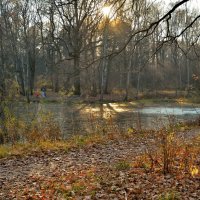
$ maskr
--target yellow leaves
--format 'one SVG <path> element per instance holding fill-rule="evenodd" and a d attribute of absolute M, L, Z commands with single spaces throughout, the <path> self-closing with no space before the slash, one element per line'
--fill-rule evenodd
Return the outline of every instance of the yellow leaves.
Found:
<path fill-rule="evenodd" d="M 177 103 L 182 104 L 183 104 L 184 100 L 182 98 L 178 98 L 180 99 L 177 99 Z"/>
<path fill-rule="evenodd" d="M 62 97 L 66 97 L 66 92 L 62 90 L 60 92 L 59 90 L 59 95 Z"/>
<path fill-rule="evenodd" d="M 197 166 L 193 166 L 191 167 L 190 168 L 190 172 L 193 177 L 197 175 L 198 175 L 199 171 L 198 167 Z"/>
<path fill-rule="evenodd" d="M 9 148 L 6 146 L 0 146 L 0 158 L 1 158 L 5 157 L 9 155 L 9 150 L 8 152 Z"/>
<path fill-rule="evenodd" d="M 127 131 L 128 131 L 129 134 L 134 133 L 134 129 L 129 127 Z"/>
<path fill-rule="evenodd" d="M 175 100 L 177 101 L 176 102 L 179 104 L 186 104 L 190 103 L 189 100 L 190 99 L 184 98 L 179 98 Z"/>
<path fill-rule="evenodd" d="M 170 132 L 172 133 L 169 133 L 167 140 L 168 138 L 168 142 L 172 143 L 174 140 L 174 132 Z"/>

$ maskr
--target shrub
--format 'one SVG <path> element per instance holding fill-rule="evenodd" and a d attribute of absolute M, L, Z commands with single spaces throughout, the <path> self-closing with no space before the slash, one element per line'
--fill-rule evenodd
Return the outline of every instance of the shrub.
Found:
<path fill-rule="evenodd" d="M 27 130 L 25 135 L 25 139 L 30 142 L 44 141 L 47 140 L 53 141 L 62 139 L 61 138 L 61 131 L 58 123 L 54 121 L 53 116 L 50 112 L 40 112 L 36 119 L 31 122 L 27 125 Z"/>
<path fill-rule="evenodd" d="M 121 161 L 117 163 L 116 163 L 115 167 L 117 171 L 118 170 L 121 171 L 130 169 L 131 166 L 129 162 L 128 164 L 128 162 L 123 160 L 124 161 Z"/>
<path fill-rule="evenodd" d="M 17 118 L 14 113 L 10 110 L 8 106 L 4 106 L 3 109 L 4 115 L 4 119 L 0 121 L 0 134 L 1 142 L 2 144 L 9 143 L 13 144 L 17 142 L 20 142 L 27 141 L 31 143 L 39 141 L 43 141 L 48 140 L 53 141 L 61 139 L 61 131 L 59 126 L 57 122 L 55 122 L 51 113 L 42 112 L 38 114 L 38 116 L 33 120 L 25 121 L 25 120 L 21 118 Z"/>
<path fill-rule="evenodd" d="M 11 111 L 7 105 L 3 105 L 3 109 L 4 117 L 0 122 L 1 126 L 0 127 L 0 133 L 1 143 L 12 143 L 12 144 L 21 139 L 22 139 L 22 135 L 24 134 L 25 128 L 25 122 L 22 120 L 16 117 L 12 111 L 11 113 Z"/>

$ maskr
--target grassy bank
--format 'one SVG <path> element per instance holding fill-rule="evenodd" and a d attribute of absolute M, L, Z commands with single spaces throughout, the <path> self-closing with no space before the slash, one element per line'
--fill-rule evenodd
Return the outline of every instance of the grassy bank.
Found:
<path fill-rule="evenodd" d="M 192 198 L 197 200 L 199 195 L 200 161 L 200 144 L 199 127 L 194 124 L 179 124 L 157 131 L 149 130 L 143 131 L 139 131 L 129 128 L 125 133 L 121 134 L 114 132 L 111 134 L 96 134 L 81 136 L 75 136 L 69 140 L 61 141 L 39 141 L 34 143 L 18 144 L 12 146 L 1 146 L 0 150 L 2 155 L 5 159 L 0 159 L 5 175 L 2 175 L 7 178 L 14 174 L 15 179 L 8 179 L 0 194 L 1 199 L 67 199 L 71 200 L 76 199 L 137 199 L 155 199 L 160 200 L 175 199 L 179 200 Z M 14 156 L 14 159 L 11 157 L 7 160 L 7 156 Z"/>
<path fill-rule="evenodd" d="M 77 135 L 67 140 L 62 140 L 63 135 L 62 135 L 59 124 L 54 120 L 54 116 L 50 113 L 42 112 L 38 112 L 37 117 L 31 121 L 27 121 L 22 118 L 17 118 L 10 110 L 8 106 L 5 106 L 4 112 L 5 114 L 4 125 L 5 131 L 2 129 L 0 129 L 0 135 L 3 139 L 4 145 L 0 145 L 0 158 L 8 157 L 15 155 L 22 155 L 32 153 L 37 153 L 41 152 L 46 151 L 62 150 L 67 151 L 73 148 L 87 147 L 96 144 L 103 144 L 108 142 L 113 139 L 118 140 L 128 137 L 130 137 L 135 140 L 144 136 L 145 135 L 152 134 L 152 130 L 133 130 L 131 127 L 126 130 L 118 130 L 120 129 L 110 116 L 110 113 L 107 120 L 109 124 L 112 130 L 106 130 L 110 128 L 100 126 L 100 124 L 97 124 L 98 126 L 94 128 L 94 134 Z M 184 106 L 191 105 L 190 100 L 182 99 L 141 99 L 133 101 L 117 103 L 115 104 L 109 104 L 108 108 L 115 110 L 115 106 L 118 106 L 125 113 L 127 108 L 131 110 L 135 107 L 148 106 L 164 105 L 168 105 L 166 103 L 175 105 Z M 173 125 L 173 132 L 182 131 L 188 128 L 192 128 L 200 124 L 199 120 L 191 123 Z M 89 124 L 94 124 L 94 120 L 98 121 L 98 117 L 93 119 L 89 119 Z M 75 103 L 81 103 L 79 98 Z M 74 109 L 72 105 L 69 109 Z M 137 128 L 141 129 L 141 125 Z M 89 106 L 89 111 L 91 111 Z M 170 128 L 169 132 L 172 130 Z M 156 134 L 154 130 L 153 133 Z M 140 121 L 140 118 L 137 119 Z M 123 131 L 123 133 L 119 132 Z"/>
<path fill-rule="evenodd" d="M 77 135 L 65 140 L 59 139 L 58 133 L 56 133 L 57 139 L 53 140 L 51 138 L 51 132 L 48 128 L 46 131 L 49 131 L 47 139 L 41 136 L 42 132 L 46 130 L 44 129 L 35 134 L 36 129 L 32 130 L 34 135 L 30 132 L 26 135 L 29 135 L 29 141 L 25 142 L 16 142 L 12 144 L 8 144 L 0 145 L 0 158 L 3 158 L 13 156 L 21 156 L 31 154 L 39 154 L 40 152 L 57 151 L 68 151 L 72 149 L 83 148 L 87 148 L 97 144 L 104 144 L 108 143 L 112 141 L 118 141 L 123 140 L 128 138 L 136 141 L 140 140 L 144 140 L 149 137 L 156 137 L 160 131 L 165 130 L 163 129 L 159 131 L 151 130 L 138 130 L 131 128 L 129 128 L 122 133 L 114 131 L 110 133 L 98 133 L 82 135 Z M 191 122 L 185 123 L 181 123 L 170 126 L 166 129 L 165 134 L 168 135 L 172 132 L 174 133 L 183 132 L 190 130 L 195 129 L 199 127 L 199 120 Z"/>
<path fill-rule="evenodd" d="M 37 154 L 42 152 L 53 151 L 66 151 L 66 152 L 72 149 L 83 148 L 87 148 L 92 146 L 96 144 L 105 144 L 110 141 L 113 140 L 121 139 L 125 137 L 131 137 L 131 135 L 129 134 L 120 135 L 118 134 L 92 134 L 88 135 L 79 135 L 75 136 L 70 139 L 66 140 L 61 140 L 53 141 L 51 140 L 39 141 L 32 143 L 26 142 L 28 143 L 18 143 L 11 145 L 6 144 L 4 145 L 0 145 L 0 158 L 3 158 L 13 156 L 21 156 L 31 154 Z"/>

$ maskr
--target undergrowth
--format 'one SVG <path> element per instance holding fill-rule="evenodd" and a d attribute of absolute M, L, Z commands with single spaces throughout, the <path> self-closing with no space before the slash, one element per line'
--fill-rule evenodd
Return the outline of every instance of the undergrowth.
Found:
<path fill-rule="evenodd" d="M 102 126 L 99 124 L 93 127 L 93 133 L 84 135 L 75 135 L 67 140 L 63 138 L 58 124 L 54 121 L 51 113 L 40 112 L 37 117 L 31 121 L 26 122 L 21 119 L 17 119 L 5 106 L 4 114 L 5 112 L 5 117 L 3 125 L 4 129 L 0 128 L 0 133 L 3 143 L 0 147 L 0 158 L 7 157 L 13 155 L 22 155 L 32 153 L 37 153 L 51 150 L 54 151 L 68 151 L 74 148 L 88 148 L 98 144 L 106 144 L 113 140 L 116 141 L 128 138 L 133 142 L 137 143 L 145 147 L 145 153 L 140 153 L 141 155 L 134 159 L 134 166 L 143 168 L 145 172 L 156 171 L 161 171 L 164 175 L 178 171 L 188 173 L 192 176 L 199 174 L 198 156 L 200 147 L 200 138 L 184 140 L 181 134 L 186 130 L 199 124 L 199 120 L 191 123 L 180 124 L 175 124 L 171 123 L 168 127 L 163 128 L 157 131 L 153 130 L 142 130 L 140 119 L 137 123 L 138 130 L 131 128 L 129 128 L 121 134 L 117 126 L 109 115 L 107 118 L 107 122 L 110 126 Z M 129 162 L 125 161 L 121 161 L 115 165 L 115 170 L 128 170 L 131 166 Z M 90 118 L 91 125 L 94 124 L 94 118 L 91 114 L 91 120 Z"/>

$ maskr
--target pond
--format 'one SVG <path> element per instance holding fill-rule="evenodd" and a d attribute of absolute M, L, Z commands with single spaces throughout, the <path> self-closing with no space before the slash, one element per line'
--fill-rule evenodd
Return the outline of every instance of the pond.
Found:
<path fill-rule="evenodd" d="M 152 129 L 158 129 L 171 123 L 176 123 L 181 121 L 192 120 L 196 119 L 200 113 L 200 108 L 190 107 L 175 107 L 169 106 L 165 107 L 163 106 L 145 107 L 137 108 L 131 103 L 117 103 L 95 104 L 83 104 L 75 103 L 65 102 L 63 103 L 32 103 L 28 105 L 21 103 L 17 104 L 17 106 L 13 106 L 14 111 L 18 117 L 23 117 L 24 119 L 31 120 L 39 118 L 41 113 L 45 113 L 49 112 L 52 113 L 53 118 L 59 125 L 61 129 L 64 136 L 67 137 L 73 134 L 81 134 L 98 132 L 105 131 L 121 131 L 126 130 L 131 127 L 133 128 Z"/>

